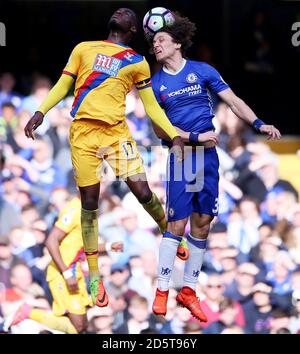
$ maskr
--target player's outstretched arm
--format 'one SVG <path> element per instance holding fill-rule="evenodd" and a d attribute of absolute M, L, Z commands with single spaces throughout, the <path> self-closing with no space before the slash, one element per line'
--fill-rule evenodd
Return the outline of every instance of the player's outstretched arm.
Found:
<path fill-rule="evenodd" d="M 174 152 L 176 153 L 178 160 L 183 160 L 184 144 L 180 136 L 173 125 L 171 123 L 166 115 L 158 103 L 151 87 L 148 87 L 138 91 L 140 97 L 143 103 L 146 112 L 154 124 L 155 124 L 166 133 L 172 141 L 174 149 L 175 148 Z"/>
<path fill-rule="evenodd" d="M 42 124 L 43 120 L 45 114 L 65 97 L 72 85 L 74 80 L 71 76 L 65 75 L 63 74 L 55 85 L 50 91 L 46 98 L 43 102 L 39 108 L 25 126 L 24 130 L 26 137 L 34 139 L 34 131 Z"/>
<path fill-rule="evenodd" d="M 177 132 L 179 133 L 184 142 L 192 142 L 197 144 L 197 143 L 205 145 L 207 143 L 211 142 L 216 145 L 218 144 L 218 135 L 213 131 L 209 131 L 204 133 L 192 132 L 187 132 L 182 130 L 177 127 L 176 128 Z"/>
<path fill-rule="evenodd" d="M 218 143 L 218 136 L 214 131 L 210 131 L 203 133 L 187 132 L 177 127 L 175 127 L 175 128 L 177 132 L 181 137 L 184 143 L 192 142 L 194 143 L 206 146 L 207 143 L 211 143 L 211 142 L 215 145 L 219 144 Z M 168 141 L 170 141 L 170 139 L 163 130 L 159 128 L 156 124 L 152 122 L 153 129 L 156 135 L 161 139 Z"/>
<path fill-rule="evenodd" d="M 218 94 L 223 101 L 228 104 L 232 111 L 236 115 L 250 125 L 252 125 L 255 129 L 261 133 L 268 135 L 268 140 L 275 140 L 281 138 L 281 134 L 279 130 L 272 125 L 268 125 L 259 119 L 257 117 L 250 107 L 246 104 L 243 100 L 236 96 L 232 90 L 228 88 L 228 89 L 222 91 L 218 93 Z"/>

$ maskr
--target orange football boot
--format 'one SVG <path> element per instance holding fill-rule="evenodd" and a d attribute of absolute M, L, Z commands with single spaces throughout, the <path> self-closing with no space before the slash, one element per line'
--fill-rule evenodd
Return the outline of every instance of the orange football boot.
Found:
<path fill-rule="evenodd" d="M 189 287 L 186 287 L 186 286 L 181 289 L 176 298 L 177 302 L 182 306 L 186 308 L 191 312 L 192 316 L 202 322 L 207 322 L 207 318 L 203 311 L 202 311 L 199 300 L 196 295 L 195 291 Z"/>
<path fill-rule="evenodd" d="M 153 303 L 152 310 L 155 315 L 161 315 L 165 316 L 167 312 L 167 305 L 169 290 L 165 291 L 162 291 L 158 289 L 156 291 L 155 298 Z"/>
<path fill-rule="evenodd" d="M 90 285 L 90 291 L 93 303 L 97 306 L 100 307 L 104 307 L 108 305 L 108 297 L 106 292 L 104 288 L 102 280 L 98 278 L 95 278 L 91 280 Z"/>

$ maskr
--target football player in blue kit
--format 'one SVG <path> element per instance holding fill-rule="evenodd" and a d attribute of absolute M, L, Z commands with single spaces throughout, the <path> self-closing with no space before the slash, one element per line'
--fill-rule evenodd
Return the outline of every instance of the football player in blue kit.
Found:
<path fill-rule="evenodd" d="M 178 246 L 185 232 L 186 224 L 190 220 L 191 231 L 187 238 L 189 257 L 185 264 L 183 286 L 176 298 L 179 304 L 187 308 L 196 319 L 207 322 L 206 316 L 202 311 L 195 292 L 196 286 L 203 262 L 210 225 L 213 219 L 218 213 L 218 186 L 219 176 L 218 172 L 219 162 L 215 146 L 218 142 L 218 137 L 214 131 L 212 103 L 210 96 L 210 91 L 218 95 L 220 99 L 227 103 L 236 116 L 251 125 L 259 132 L 268 135 L 268 139 L 280 139 L 280 132 L 272 125 L 268 125 L 258 118 L 248 105 L 238 97 L 234 93 L 220 75 L 218 71 L 207 63 L 189 60 L 185 56 L 186 51 L 192 44 L 191 39 L 197 27 L 187 18 L 176 15 L 176 22 L 170 27 L 165 27 L 156 33 L 152 40 L 152 48 L 157 61 L 163 66 L 152 78 L 152 86 L 157 99 L 173 125 L 178 128 L 187 145 L 191 145 L 190 152 L 185 152 L 185 160 L 177 164 L 170 150 L 168 162 L 167 202 L 168 230 L 164 233 L 159 252 L 158 284 L 153 305 L 153 312 L 158 315 L 165 315 L 167 311 L 167 305 L 169 285 Z M 157 135 L 167 144 L 168 137 L 160 130 L 154 127 Z M 194 171 L 194 182 L 185 174 L 190 170 Z M 177 178 L 180 171 L 182 178 Z"/>

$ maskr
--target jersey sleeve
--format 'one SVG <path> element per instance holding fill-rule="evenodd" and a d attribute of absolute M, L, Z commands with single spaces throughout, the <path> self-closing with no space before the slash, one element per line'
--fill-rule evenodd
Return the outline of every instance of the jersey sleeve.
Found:
<path fill-rule="evenodd" d="M 62 210 L 57 221 L 56 220 L 55 226 L 59 228 L 61 230 L 68 234 L 69 233 L 76 227 L 76 224 L 78 217 L 76 210 L 71 208 L 67 208 L 69 209 Z"/>
<path fill-rule="evenodd" d="M 148 62 L 147 62 L 144 57 L 143 62 L 139 63 L 137 72 L 135 73 L 134 80 L 133 82 L 137 89 L 137 90 L 141 90 L 143 89 L 151 86 L 151 78 L 150 68 Z"/>
<path fill-rule="evenodd" d="M 212 91 L 216 93 L 218 93 L 224 90 L 229 88 L 229 86 L 224 80 L 218 71 L 213 67 L 207 64 L 206 65 L 206 74 L 207 84 Z"/>
<path fill-rule="evenodd" d="M 73 50 L 65 67 L 62 73 L 70 76 L 74 79 L 76 79 L 79 69 L 80 65 L 81 47 L 79 43 Z"/>
<path fill-rule="evenodd" d="M 163 108 L 163 103 L 161 99 L 161 94 L 158 86 L 159 86 L 155 79 L 153 77 L 152 79 L 152 88 L 156 99 L 160 106 Z"/>

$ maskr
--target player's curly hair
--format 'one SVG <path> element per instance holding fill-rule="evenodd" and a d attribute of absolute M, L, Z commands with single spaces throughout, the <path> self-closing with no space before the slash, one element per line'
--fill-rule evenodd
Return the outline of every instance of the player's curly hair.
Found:
<path fill-rule="evenodd" d="M 181 16 L 179 12 L 173 12 L 172 10 L 172 14 L 173 14 L 175 18 L 175 22 L 170 26 L 166 26 L 160 29 L 158 32 L 165 32 L 169 34 L 173 39 L 176 43 L 180 43 L 181 45 L 181 51 L 183 56 L 185 56 L 187 49 L 189 49 L 192 45 L 193 44 L 192 39 L 195 34 L 196 28 L 196 27 L 195 23 L 191 22 L 188 17 Z"/>

